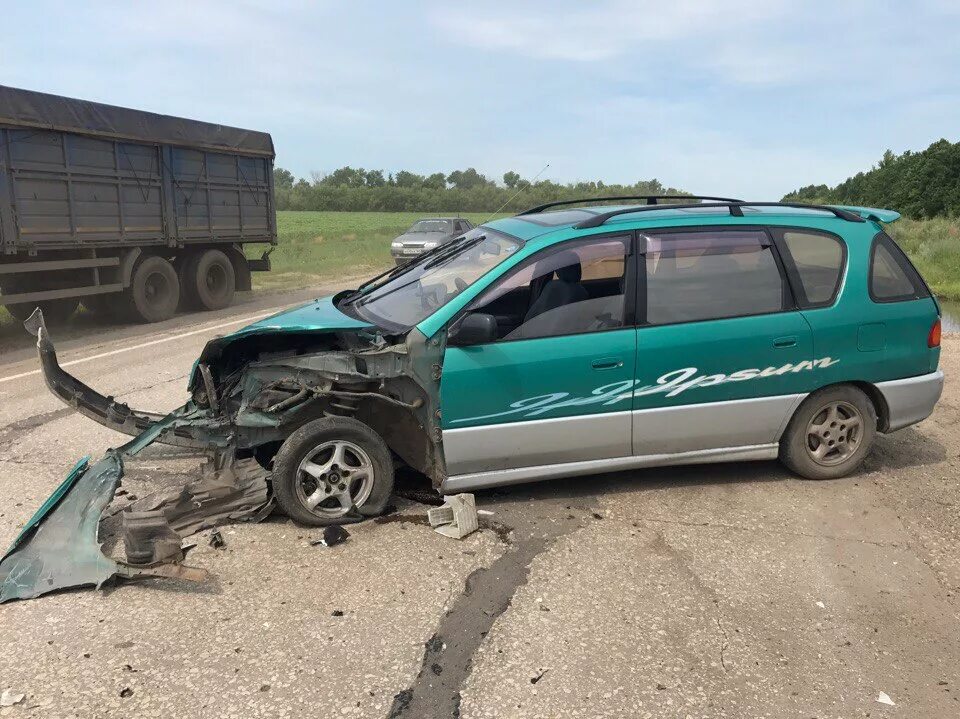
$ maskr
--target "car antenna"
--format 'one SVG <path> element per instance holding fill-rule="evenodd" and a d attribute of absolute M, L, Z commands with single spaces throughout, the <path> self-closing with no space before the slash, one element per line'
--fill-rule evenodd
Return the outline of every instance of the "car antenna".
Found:
<path fill-rule="evenodd" d="M 526 189 L 532 186 L 534 181 L 550 167 L 549 162 L 529 181 L 529 185 L 522 186 L 489 217 L 480 224 L 482 225 L 489 221 L 504 208 Z"/>

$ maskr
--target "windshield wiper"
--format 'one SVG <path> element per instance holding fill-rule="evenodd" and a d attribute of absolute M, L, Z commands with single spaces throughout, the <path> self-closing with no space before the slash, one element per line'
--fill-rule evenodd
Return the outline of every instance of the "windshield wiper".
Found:
<path fill-rule="evenodd" d="M 426 259 L 438 254 L 442 251 L 446 251 L 452 249 L 454 245 L 458 246 L 467 235 L 465 235 L 448 243 L 423 252 L 412 261 L 408 263 L 391 268 L 359 285 L 356 289 L 344 302 L 353 302 L 357 300 L 362 291 L 381 280 L 388 279 L 402 274 L 418 266 Z"/>
<path fill-rule="evenodd" d="M 454 254 L 464 251 L 474 246 L 480 242 L 486 239 L 486 235 L 479 235 L 466 242 L 462 240 L 443 246 L 449 248 L 446 253 L 439 253 L 423 266 L 425 271 L 437 266 Z"/>
<path fill-rule="evenodd" d="M 424 265 L 423 269 L 427 270 L 440 265 L 445 261 L 455 256 L 461 251 L 467 250 L 485 239 L 485 234 L 471 239 L 469 242 L 458 242 L 456 248 L 452 248 L 445 253 L 436 255 L 431 261 Z M 357 301 L 357 305 L 361 306 L 375 300 L 379 300 L 420 281 L 422 277 L 417 277 L 416 279 L 398 286 L 375 297 L 371 294 L 365 296 Z"/>

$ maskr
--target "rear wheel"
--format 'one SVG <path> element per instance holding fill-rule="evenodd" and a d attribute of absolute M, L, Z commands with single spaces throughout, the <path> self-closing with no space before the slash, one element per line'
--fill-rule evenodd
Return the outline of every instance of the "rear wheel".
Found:
<path fill-rule="evenodd" d="M 21 322 L 25 321 L 33 312 L 38 306 L 43 312 L 46 324 L 53 325 L 65 323 L 76 311 L 80 301 L 74 297 L 61 299 L 48 300 L 7 305 L 6 309 L 12 317 Z M 58 289 L 57 282 L 45 281 L 41 278 L 28 284 L 13 277 L 7 277 L 0 288 L 0 294 L 17 294 L 26 292 Z M 23 273 L 32 275 L 38 273 Z"/>
<path fill-rule="evenodd" d="M 176 271 L 170 262 L 159 256 L 150 256 L 140 260 L 134 270 L 130 286 L 124 293 L 125 300 L 135 318 L 145 322 L 156 322 L 168 319 L 175 314 L 180 296 L 180 285 Z"/>
<path fill-rule="evenodd" d="M 780 444 L 780 458 L 786 466 L 801 476 L 810 479 L 830 479 L 845 476 L 855 471 L 869 452 L 876 435 L 877 417 L 873 402 L 860 390 L 851 386 L 836 386 L 817 391 L 803 402 L 788 425 Z"/>
<path fill-rule="evenodd" d="M 188 305 L 199 309 L 214 310 L 225 308 L 233 302 L 236 284 L 236 275 L 232 262 L 223 251 L 210 249 L 191 257 L 187 260 L 183 269 L 184 295 Z"/>
<path fill-rule="evenodd" d="M 368 426 L 350 417 L 327 417 L 307 423 L 285 441 L 274 458 L 272 480 L 275 498 L 279 507 L 294 521 L 309 526 L 323 526 L 357 519 L 353 507 L 363 516 L 375 516 L 382 513 L 392 492 L 394 475 L 391 455 L 383 439 Z"/>
<path fill-rule="evenodd" d="M 79 300 L 75 298 L 47 300 L 33 303 L 25 303 L 6 306 L 8 311 L 15 319 L 21 322 L 25 321 L 38 306 L 43 312 L 45 324 L 53 326 L 67 322 L 77 309 L 79 305 Z"/>

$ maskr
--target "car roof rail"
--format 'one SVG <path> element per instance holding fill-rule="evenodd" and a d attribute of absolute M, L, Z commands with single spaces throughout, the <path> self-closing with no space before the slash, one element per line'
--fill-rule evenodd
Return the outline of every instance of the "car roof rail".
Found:
<path fill-rule="evenodd" d="M 817 205 L 797 203 L 765 202 L 722 201 L 718 202 L 680 204 L 620 208 L 601 213 L 573 225 L 574 229 L 584 229 L 602 226 L 611 218 L 621 215 L 654 210 L 674 209 L 726 208 L 731 216 L 743 217 L 743 207 L 782 207 L 827 212 L 841 219 L 852 222 L 866 222 L 864 218 L 859 215 L 842 208 L 824 205 Z"/>
<path fill-rule="evenodd" d="M 550 208 L 592 202 L 602 202 L 628 200 L 644 200 L 648 206 L 658 205 L 659 200 L 704 200 L 725 203 L 737 203 L 742 201 L 734 199 L 722 197 L 691 195 L 629 195 L 625 196 L 594 197 L 568 200 L 554 201 L 535 206 L 521 212 L 517 216 L 541 213 Z"/>

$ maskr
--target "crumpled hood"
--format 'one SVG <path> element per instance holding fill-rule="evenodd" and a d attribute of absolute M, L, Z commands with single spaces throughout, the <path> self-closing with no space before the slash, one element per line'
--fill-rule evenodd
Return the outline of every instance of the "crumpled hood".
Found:
<path fill-rule="evenodd" d="M 334 304 L 335 295 L 317 299 L 301 306 L 286 310 L 248 325 L 233 333 L 214 341 L 229 341 L 253 334 L 297 332 L 313 332 L 355 330 L 374 327 L 371 323 L 350 317 L 337 309 Z"/>
<path fill-rule="evenodd" d="M 241 338 L 257 335 L 310 333 L 320 333 L 369 330 L 376 329 L 375 325 L 365 321 L 353 318 L 339 311 L 333 302 L 339 295 L 315 299 L 311 302 L 273 315 L 246 326 L 231 334 L 213 339 L 207 343 L 192 370 L 187 386 L 192 389 L 197 379 L 197 365 L 201 362 L 208 362 L 222 355 L 225 348 Z"/>

